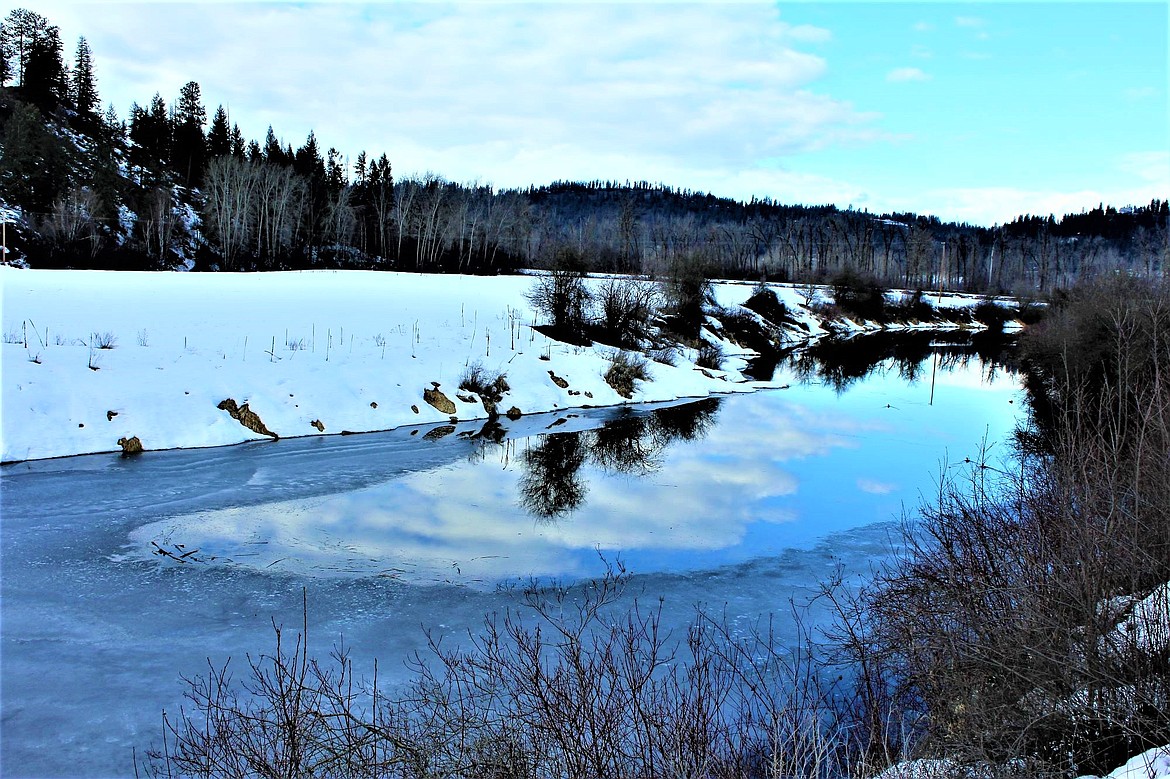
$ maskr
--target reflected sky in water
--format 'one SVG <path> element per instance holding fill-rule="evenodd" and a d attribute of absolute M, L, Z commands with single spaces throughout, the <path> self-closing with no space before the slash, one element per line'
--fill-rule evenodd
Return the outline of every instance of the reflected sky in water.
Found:
<path fill-rule="evenodd" d="M 943 463 L 976 458 L 985 439 L 1004 451 L 1022 404 L 1016 376 L 952 354 L 938 367 L 931 404 L 932 359 L 925 360 L 908 383 L 904 364 L 892 359 L 844 386 L 830 375 L 808 370 L 788 389 L 713 400 L 664 409 L 619 409 L 602 428 L 560 434 L 570 424 L 528 437 L 467 441 L 464 456 L 346 491 L 185 513 L 134 529 L 125 556 L 141 559 L 165 550 L 195 564 L 329 577 L 378 576 L 415 584 L 456 583 L 483 589 L 514 579 L 593 576 L 601 569 L 598 551 L 621 558 L 636 573 L 685 572 L 738 563 L 812 545 L 830 533 L 898 518 L 931 492 Z"/>

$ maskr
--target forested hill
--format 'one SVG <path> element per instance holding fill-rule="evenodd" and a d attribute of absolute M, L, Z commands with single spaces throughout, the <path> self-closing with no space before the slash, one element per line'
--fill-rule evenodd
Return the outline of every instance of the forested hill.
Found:
<path fill-rule="evenodd" d="M 190 81 L 169 101 L 158 93 L 121 118 L 115 106 L 102 109 L 92 53 L 82 37 L 69 64 L 56 26 L 34 11 L 16 9 L 0 25 L 0 206 L 7 225 L 8 260 L 35 267 L 233 270 L 340 267 L 483 273 L 544 266 L 570 248 L 595 270 L 659 273 L 681 259 L 701 261 L 713 275 L 815 281 L 848 269 L 889 285 L 1025 292 L 1044 291 L 1109 271 L 1160 274 L 1168 261 L 1168 202 L 1096 210 L 1057 218 L 1026 215 L 996 228 L 949 223 L 916 214 L 874 214 L 824 205 L 784 205 L 767 199 L 745 202 L 644 182 L 560 182 L 518 191 L 459 184 L 434 176 L 396 179 L 387 153 L 323 148 L 313 132 L 296 148 L 270 128 L 263 140 L 246 139 L 222 105 L 210 112 L 198 84 Z"/>

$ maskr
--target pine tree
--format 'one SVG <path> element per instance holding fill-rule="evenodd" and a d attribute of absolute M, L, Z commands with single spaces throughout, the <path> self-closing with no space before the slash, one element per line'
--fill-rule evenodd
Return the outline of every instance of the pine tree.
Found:
<path fill-rule="evenodd" d="M 207 159 L 213 159 L 231 153 L 231 143 L 229 119 L 226 111 L 221 104 L 218 106 L 207 134 L 206 143 Z"/>
<path fill-rule="evenodd" d="M 50 25 L 45 17 L 23 8 L 18 8 L 11 11 L 0 26 L 0 39 L 7 62 L 6 69 L 9 78 L 15 78 L 18 86 L 23 86 L 30 52 L 36 41 L 42 38 Z"/>
<path fill-rule="evenodd" d="M 78 39 L 74 68 L 71 81 L 71 96 L 75 109 L 82 120 L 92 125 L 96 124 L 98 117 L 99 101 L 94 76 L 90 49 L 84 35 Z"/>
<path fill-rule="evenodd" d="M 287 165 L 290 161 L 286 156 L 284 151 L 280 143 L 277 139 L 271 125 L 269 125 L 267 132 L 264 150 L 264 157 L 269 163 L 277 165 Z"/>
<path fill-rule="evenodd" d="M 231 133 L 231 155 L 241 161 L 245 159 L 246 155 L 246 142 L 242 133 L 238 125 L 233 125 Z"/>
<path fill-rule="evenodd" d="M 127 129 L 125 125 L 119 118 L 112 102 L 108 106 L 102 121 L 104 131 L 111 144 L 116 147 L 121 147 L 125 145 Z"/>
<path fill-rule="evenodd" d="M 61 140 L 48 130 L 37 108 L 29 103 L 17 102 L 0 136 L 3 152 L 0 156 L 0 197 L 10 204 L 18 205 L 33 213 L 48 213 L 55 199 L 69 185 L 69 162 L 67 152 Z"/>
<path fill-rule="evenodd" d="M 0 88 L 6 87 L 12 76 L 11 72 L 9 44 L 2 32 L 4 27 L 0 25 Z"/>
<path fill-rule="evenodd" d="M 177 105 L 175 109 L 173 142 L 171 152 L 172 165 L 182 182 L 189 187 L 198 186 L 201 182 L 207 155 L 207 146 L 204 136 L 203 128 L 206 122 L 206 111 L 201 101 L 201 93 L 198 83 L 191 81 L 182 87 Z"/>
<path fill-rule="evenodd" d="M 23 98 L 46 112 L 51 112 L 68 103 L 68 94 L 65 65 L 62 56 L 62 45 L 58 27 L 46 24 L 27 44 L 24 53 L 24 66 L 21 75 L 20 93 Z"/>

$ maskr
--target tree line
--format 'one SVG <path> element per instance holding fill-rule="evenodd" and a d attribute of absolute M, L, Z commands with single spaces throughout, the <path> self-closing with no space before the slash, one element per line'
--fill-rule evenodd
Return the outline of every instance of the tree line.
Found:
<path fill-rule="evenodd" d="M 169 103 L 157 92 L 144 106 L 134 102 L 123 120 L 112 104 L 102 111 L 90 47 L 81 37 L 70 65 L 66 63 L 59 29 L 36 12 L 16 8 L 0 25 L 0 200 L 18 213 L 11 247 L 35 267 L 256 270 L 320 267 L 347 267 L 492 274 L 525 267 L 547 267 L 567 249 L 585 257 L 590 270 L 660 275 L 680 262 L 701 264 L 717 276 L 802 282 L 827 280 L 847 270 L 888 286 L 1041 293 L 1116 270 L 1160 277 L 1170 254 L 1170 207 L 1165 200 L 1119 209 L 1105 206 L 1060 218 L 1027 215 L 992 229 L 908 213 L 876 214 L 833 206 L 783 205 L 767 199 L 744 202 L 647 182 L 561 182 L 515 190 L 451 182 L 436 174 L 396 179 L 388 155 L 360 152 L 352 160 L 336 148 L 323 149 L 313 132 L 295 149 L 270 127 L 263 142 L 247 139 L 222 105 L 209 112 L 198 83 L 189 81 Z"/>

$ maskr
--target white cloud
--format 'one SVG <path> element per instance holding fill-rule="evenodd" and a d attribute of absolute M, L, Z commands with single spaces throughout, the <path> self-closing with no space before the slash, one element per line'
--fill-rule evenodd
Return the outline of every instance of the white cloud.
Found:
<path fill-rule="evenodd" d="M 967 16 L 959 16 L 955 18 L 954 22 L 956 26 L 966 28 L 980 28 L 984 27 L 986 23 L 985 20 L 979 17 Z"/>
<path fill-rule="evenodd" d="M 1118 162 L 1118 167 L 1121 171 L 1151 184 L 1160 185 L 1164 190 L 1170 187 L 1170 151 L 1159 150 L 1159 151 L 1136 152 L 1123 155 Z M 1166 195 L 1164 191 L 1162 198 Z"/>
<path fill-rule="evenodd" d="M 261 140 L 269 123 L 285 141 L 299 146 L 312 128 L 323 146 L 335 146 L 347 154 L 387 151 L 399 171 L 433 170 L 456 180 L 479 178 L 504 186 L 543 182 L 553 178 L 653 178 L 653 170 L 677 168 L 751 169 L 760 160 L 873 139 L 872 117 L 814 88 L 828 67 L 814 47 L 832 38 L 825 28 L 787 23 L 772 4 L 686 4 L 675 6 L 608 4 L 266 4 L 91 6 L 64 3 L 42 12 L 91 40 L 103 99 L 112 99 L 123 117 L 131 99 L 145 103 L 156 90 L 169 102 L 187 80 L 199 81 L 210 110 L 224 102 L 247 136 Z"/>
<path fill-rule="evenodd" d="M 915 210 L 925 213 L 932 213 L 943 219 L 964 221 L 983 225 L 1004 224 L 1023 214 L 1060 216 L 1093 208 L 1102 203 L 1121 205 L 1129 204 L 1140 205 L 1148 204 L 1153 198 L 1166 198 L 1166 179 L 1156 180 L 1151 176 L 1147 182 L 1136 182 L 1133 186 L 1122 188 L 1068 191 L 998 187 L 940 189 L 924 192 L 919 202 L 930 202 L 937 205 L 929 209 L 920 207 Z"/>
<path fill-rule="evenodd" d="M 869 494 L 880 495 L 891 494 L 899 489 L 897 485 L 883 482 L 867 478 L 859 478 L 856 482 L 858 489 Z"/>
<path fill-rule="evenodd" d="M 913 25 L 913 30 L 917 32 L 929 32 L 935 30 L 934 25 L 928 22 L 924 21 L 919 21 Z"/>
<path fill-rule="evenodd" d="M 893 69 L 887 73 L 886 80 L 893 83 L 914 82 L 922 82 L 930 80 L 930 76 L 919 68 L 911 67 L 903 67 Z"/>

